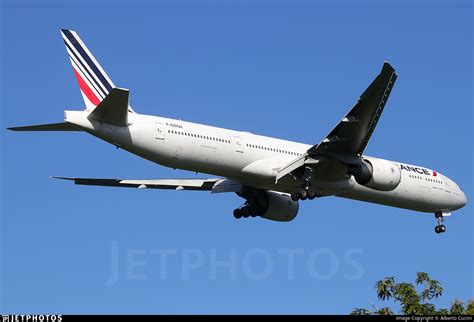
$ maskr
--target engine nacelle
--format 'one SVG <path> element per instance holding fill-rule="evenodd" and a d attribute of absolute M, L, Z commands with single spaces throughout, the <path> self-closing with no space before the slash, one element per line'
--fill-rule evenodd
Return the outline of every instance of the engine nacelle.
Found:
<path fill-rule="evenodd" d="M 297 214 L 299 209 L 299 205 L 298 201 L 293 201 L 290 195 L 274 191 L 266 191 L 265 193 L 267 200 L 267 206 L 264 213 L 260 216 L 267 219 L 276 221 L 285 222 L 291 221 L 295 218 Z"/>
<path fill-rule="evenodd" d="M 358 183 L 376 190 L 383 191 L 392 191 L 398 186 L 401 180 L 401 169 L 394 163 L 388 160 L 366 157 L 358 163 L 351 166 L 349 171 Z"/>
<path fill-rule="evenodd" d="M 299 205 L 298 201 L 293 201 L 289 194 L 273 191 L 271 191 L 244 186 L 241 191 L 237 194 L 241 197 L 247 200 L 246 205 L 243 207 L 234 211 L 234 215 L 236 218 L 252 216 L 259 216 L 266 219 L 283 222 L 292 221 L 296 216 L 299 209 Z"/>

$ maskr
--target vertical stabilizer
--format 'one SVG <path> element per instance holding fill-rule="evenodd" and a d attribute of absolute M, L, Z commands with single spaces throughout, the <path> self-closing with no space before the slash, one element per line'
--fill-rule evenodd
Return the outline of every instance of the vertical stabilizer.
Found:
<path fill-rule="evenodd" d="M 102 102 L 102 101 L 115 86 L 111 80 L 75 31 L 65 29 L 61 29 L 62 37 L 66 46 L 66 49 L 69 57 L 85 103 L 86 110 L 91 111 Z"/>

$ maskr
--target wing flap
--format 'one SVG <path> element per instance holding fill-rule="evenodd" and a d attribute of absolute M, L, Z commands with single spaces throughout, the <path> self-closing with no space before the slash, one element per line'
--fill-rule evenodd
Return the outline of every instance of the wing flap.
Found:
<path fill-rule="evenodd" d="M 288 174 L 297 169 L 305 164 L 306 159 L 308 156 L 307 154 L 303 154 L 303 155 L 293 160 L 279 169 L 276 174 L 275 181 L 277 184 L 279 180 Z"/>

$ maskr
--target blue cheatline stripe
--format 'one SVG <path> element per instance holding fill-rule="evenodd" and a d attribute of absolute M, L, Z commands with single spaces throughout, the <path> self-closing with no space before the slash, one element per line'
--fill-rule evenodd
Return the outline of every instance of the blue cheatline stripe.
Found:
<path fill-rule="evenodd" d="M 91 69 L 97 76 L 104 86 L 109 92 L 113 89 L 111 85 L 106 79 L 82 47 L 69 30 L 67 30 L 61 29 L 62 32 L 68 39 L 82 57 L 90 67 Z"/>
<path fill-rule="evenodd" d="M 79 67 L 86 77 L 86 73 L 85 75 L 86 72 L 92 80 L 92 82 L 91 82 L 93 86 L 99 94 L 103 93 L 104 98 L 107 94 L 100 85 L 95 78 L 90 72 L 88 68 L 84 65 L 82 61 L 75 53 L 71 48 L 65 40 L 64 42 L 66 46 L 76 59 L 76 60 L 79 64 Z M 71 59 L 72 60 L 73 60 L 71 56 L 68 54 Z M 100 91 L 97 90 L 98 87 Z"/>

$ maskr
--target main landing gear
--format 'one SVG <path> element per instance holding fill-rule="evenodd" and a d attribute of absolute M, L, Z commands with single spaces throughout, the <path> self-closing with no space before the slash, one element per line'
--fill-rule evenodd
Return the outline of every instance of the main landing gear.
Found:
<path fill-rule="evenodd" d="M 444 220 L 444 217 L 442 212 L 438 212 L 434 214 L 437 220 L 438 225 L 436 226 L 435 227 L 435 231 L 437 234 L 444 233 L 446 230 L 446 226 L 442 224 Z"/>
<path fill-rule="evenodd" d="M 238 208 L 233 211 L 233 214 L 236 219 L 252 217 L 256 217 L 258 216 L 256 207 L 252 206 L 248 201 L 240 208 Z"/>
<path fill-rule="evenodd" d="M 307 199 L 312 200 L 317 197 L 321 197 L 322 193 L 320 189 L 313 189 L 310 183 L 310 181 L 306 180 L 305 179 L 305 183 L 301 186 L 303 187 L 298 191 L 293 192 L 291 195 L 291 199 L 294 201 L 302 200 L 306 200 Z"/>

